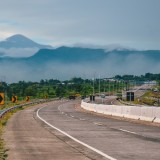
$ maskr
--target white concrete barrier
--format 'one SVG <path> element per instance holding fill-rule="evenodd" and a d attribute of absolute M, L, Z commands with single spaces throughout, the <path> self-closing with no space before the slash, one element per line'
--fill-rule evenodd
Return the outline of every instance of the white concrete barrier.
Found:
<path fill-rule="evenodd" d="M 82 101 L 81 103 L 81 107 L 87 110 L 103 114 L 115 116 L 124 117 L 134 119 L 147 121 L 160 123 L 160 107 L 156 107 L 152 106 L 153 107 L 141 106 L 135 106 L 117 105 L 107 105 L 99 104 L 89 103 Z"/>
<path fill-rule="evenodd" d="M 157 107 L 154 111 L 153 109 L 154 119 L 155 117 L 154 122 L 160 123 L 160 109 L 158 108 Z"/>

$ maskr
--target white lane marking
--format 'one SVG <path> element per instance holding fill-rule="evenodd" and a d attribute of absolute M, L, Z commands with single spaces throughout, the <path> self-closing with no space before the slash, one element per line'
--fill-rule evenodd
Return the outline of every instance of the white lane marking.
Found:
<path fill-rule="evenodd" d="M 41 107 L 43 108 L 39 108 L 37 111 L 37 116 L 38 118 L 49 126 L 58 131 L 70 138 L 80 144 L 86 147 L 99 154 L 105 157 L 106 158 L 108 158 L 110 160 L 118 160 L 110 156 L 95 148 L 77 139 L 73 137 L 67 133 L 52 125 L 45 120 L 39 116 L 39 111 L 45 107 Z"/>
<path fill-rule="evenodd" d="M 139 135 L 135 132 L 134 132 L 122 129 L 117 129 L 120 131 L 129 133 L 137 135 Z"/>
<path fill-rule="evenodd" d="M 59 104 L 58 109 L 61 113 L 61 108 L 60 110 L 61 105 L 60 106 Z"/>
<path fill-rule="evenodd" d="M 78 118 L 80 119 L 79 120 L 84 121 L 86 120 L 82 118 Z"/>
<path fill-rule="evenodd" d="M 100 126 L 104 125 L 101 123 L 94 122 L 92 123 L 99 126 Z"/>
<path fill-rule="evenodd" d="M 61 110 L 62 105 L 60 105 L 59 104 L 58 109 L 61 113 L 61 114 L 65 114 L 67 116 L 69 115 L 67 114 Z M 70 115 L 70 117 L 74 118 L 76 116 Z M 84 122 L 85 119 L 78 118 L 80 119 L 78 120 L 83 120 Z"/>

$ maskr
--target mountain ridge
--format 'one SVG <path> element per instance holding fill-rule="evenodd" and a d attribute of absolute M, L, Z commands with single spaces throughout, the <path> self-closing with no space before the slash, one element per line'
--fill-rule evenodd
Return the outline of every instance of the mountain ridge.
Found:
<path fill-rule="evenodd" d="M 1 64 L 0 71 L 0 75 L 5 75 L 7 80 L 11 82 L 15 81 L 24 80 L 31 81 L 43 79 L 55 78 L 59 77 L 61 79 L 69 79 L 77 76 L 78 77 L 93 78 L 95 74 L 101 75 L 103 77 L 108 77 L 116 75 L 132 74 L 139 75 L 150 72 L 151 73 L 159 73 L 160 65 L 160 50 L 149 50 L 145 51 L 127 50 L 113 50 L 107 51 L 104 49 L 95 49 L 89 48 L 73 47 L 61 46 L 61 47 L 50 49 L 44 48 L 46 49 L 40 49 L 36 52 L 30 56 L 26 57 L 9 57 L 0 56 L 0 63 Z M 11 41 L 15 41 L 14 37 L 12 37 Z"/>
<path fill-rule="evenodd" d="M 63 51 L 65 52 L 69 50 L 69 48 L 73 48 L 73 49 L 77 48 L 80 50 L 84 49 L 89 51 L 90 50 L 94 51 L 99 49 L 100 50 L 102 51 L 103 50 L 108 53 L 117 52 L 129 52 L 127 53 L 135 52 L 140 53 L 150 51 L 154 52 L 159 50 L 141 50 L 141 51 L 133 49 L 128 49 L 126 46 L 126 48 L 120 45 L 113 45 L 115 44 L 104 46 L 89 45 L 78 45 L 80 44 L 71 47 L 67 46 L 62 46 L 55 48 L 49 45 L 45 45 L 37 43 L 23 35 L 19 34 L 16 34 L 7 38 L 3 41 L 0 41 L 0 57 L 6 57 L 4 56 L 11 57 L 31 57 L 36 55 L 40 50 L 47 49 L 54 50 L 58 49 L 59 50 L 63 48 L 65 48 Z"/>
<path fill-rule="evenodd" d="M 52 49 L 53 47 L 49 45 L 45 45 L 37 43 L 30 39 L 25 36 L 24 36 L 20 34 L 16 34 L 16 35 L 11 36 L 5 39 L 4 41 L 0 41 L 0 56 L 3 57 L 7 56 L 8 57 L 27 57 L 31 56 L 37 52 L 39 50 L 43 48 L 45 48 Z"/>
<path fill-rule="evenodd" d="M 6 40 L 0 42 L 0 48 L 7 48 L 5 49 L 14 48 L 29 48 L 33 47 L 42 48 L 52 48 L 52 46 L 46 45 L 42 45 L 37 43 L 23 35 L 19 34 L 16 34 L 7 38 L 6 39 Z"/>

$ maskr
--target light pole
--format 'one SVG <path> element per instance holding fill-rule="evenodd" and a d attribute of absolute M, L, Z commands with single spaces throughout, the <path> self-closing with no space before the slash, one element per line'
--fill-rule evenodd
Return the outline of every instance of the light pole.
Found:
<path fill-rule="evenodd" d="M 109 97 L 110 95 L 110 81 L 108 81 L 109 85 Z"/>
<path fill-rule="evenodd" d="M 99 76 L 99 98 L 100 96 L 100 74 Z"/>
<path fill-rule="evenodd" d="M 95 92 L 94 89 L 94 77 L 93 79 L 93 96 Z"/>
<path fill-rule="evenodd" d="M 94 89 L 94 77 L 93 79 L 93 93 L 91 99 L 92 97 L 92 103 L 94 99 L 95 90 Z"/>

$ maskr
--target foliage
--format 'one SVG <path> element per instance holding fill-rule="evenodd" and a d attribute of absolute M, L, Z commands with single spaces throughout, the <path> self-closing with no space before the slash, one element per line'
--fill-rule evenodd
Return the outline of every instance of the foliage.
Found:
<path fill-rule="evenodd" d="M 5 92 L 6 98 L 9 101 L 13 95 L 19 96 L 18 97 L 18 99 L 25 100 L 25 96 L 30 96 L 31 100 L 33 98 L 42 98 L 49 97 L 47 98 L 62 97 L 67 97 L 74 94 L 79 94 L 85 96 L 89 96 L 90 94 L 99 93 L 100 88 L 100 92 L 107 93 L 111 92 L 110 93 L 118 92 L 125 88 L 126 90 L 133 84 L 132 82 L 136 81 L 142 83 L 144 82 L 142 81 L 150 81 L 155 80 L 160 83 L 160 74 L 145 73 L 147 74 L 139 76 L 129 75 L 118 75 L 112 78 L 112 80 L 107 78 L 99 79 L 93 79 L 95 80 L 89 79 L 83 79 L 79 77 L 75 77 L 70 80 L 61 81 L 56 79 L 42 80 L 39 82 L 31 82 L 19 81 L 18 83 L 14 83 L 8 84 L 4 82 L 0 82 L 0 92 Z M 99 84 L 100 82 L 100 86 L 99 88 Z"/>
<path fill-rule="evenodd" d="M 130 75 L 126 75 L 120 76 L 122 75 L 116 75 L 115 78 L 118 79 L 123 80 L 127 80 L 142 81 L 155 81 L 153 80 L 158 81 L 159 80 L 160 82 L 160 74 L 147 73 L 144 75 L 138 76 Z"/>

